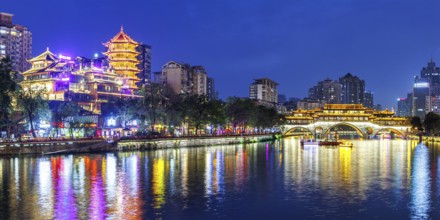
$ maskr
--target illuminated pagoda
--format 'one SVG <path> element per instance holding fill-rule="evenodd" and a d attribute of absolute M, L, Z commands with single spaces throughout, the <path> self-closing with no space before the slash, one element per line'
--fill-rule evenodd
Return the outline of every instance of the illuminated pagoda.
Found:
<path fill-rule="evenodd" d="M 140 44 L 135 41 L 124 32 L 123 28 L 122 26 L 120 32 L 108 42 L 104 44 L 108 49 L 104 54 L 108 57 L 109 64 L 116 74 L 122 78 L 122 92 L 126 94 L 134 94 L 138 88 L 137 84 L 140 80 L 137 74 L 139 74 L 140 70 L 138 67 L 139 61 L 138 59 L 139 53 L 136 49 Z"/>

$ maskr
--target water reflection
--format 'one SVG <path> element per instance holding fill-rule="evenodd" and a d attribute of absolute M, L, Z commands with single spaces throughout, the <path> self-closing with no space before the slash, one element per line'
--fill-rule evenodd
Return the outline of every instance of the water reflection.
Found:
<path fill-rule="evenodd" d="M 93 219 L 186 218 L 197 216 L 202 218 L 219 217 L 254 218 L 293 216 L 300 218 L 324 218 L 328 216 L 335 218 L 440 218 L 439 211 L 432 208 L 439 205 L 440 183 L 440 145 L 427 147 L 410 141 L 356 141 L 353 148 L 300 147 L 298 139 L 286 139 L 281 142 L 230 146 L 160 150 L 155 151 L 43 157 L 28 157 L 0 158 L 0 218 L 13 219 Z"/>
<path fill-rule="evenodd" d="M 412 218 L 419 219 L 428 219 L 431 206 L 431 200 L 430 196 L 431 190 L 430 180 L 429 165 L 429 160 L 428 149 L 425 145 L 421 144 L 415 148 L 413 161 L 411 185 L 412 185 L 411 192 L 411 206 Z"/>

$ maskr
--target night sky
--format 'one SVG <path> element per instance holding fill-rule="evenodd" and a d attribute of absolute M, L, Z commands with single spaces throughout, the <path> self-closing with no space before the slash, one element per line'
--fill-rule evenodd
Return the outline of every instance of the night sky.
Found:
<path fill-rule="evenodd" d="M 364 0 L 262 0 L 258 1 L 240 0 L 128 0 L 121 1 L 109 0 L 1 0 L 0 11 L 14 14 L 14 23 L 26 26 L 33 32 L 33 54 L 38 55 L 48 47 L 52 52 L 75 56 L 92 57 L 94 53 L 106 50 L 102 44 L 114 36 L 123 24 L 126 32 L 134 39 L 152 46 L 153 71 L 160 71 L 162 65 L 170 60 L 205 66 L 209 76 L 214 77 L 221 98 L 232 96 L 248 96 L 248 86 L 255 78 L 268 77 L 279 83 L 279 93 L 292 97 L 305 97 L 309 88 L 327 77 L 336 79 L 350 72 L 366 81 L 366 89 L 374 92 L 375 104 L 379 103 L 386 107 L 395 106 L 397 97 L 405 97 L 410 90 L 414 75 L 419 75 L 421 69 L 432 58 L 440 64 L 440 1 L 434 0 Z"/>

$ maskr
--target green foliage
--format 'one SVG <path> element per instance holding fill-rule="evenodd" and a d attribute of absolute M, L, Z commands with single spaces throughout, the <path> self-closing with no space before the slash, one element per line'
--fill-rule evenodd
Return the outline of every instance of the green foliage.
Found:
<path fill-rule="evenodd" d="M 120 98 L 122 99 L 118 99 L 115 104 L 116 110 L 117 111 L 116 113 L 119 117 L 121 119 L 122 125 L 124 128 L 128 125 L 126 124 L 132 120 L 134 120 L 137 112 L 137 108 L 136 103 L 137 105 L 137 100 L 133 99 L 124 99 Z"/>
<path fill-rule="evenodd" d="M 230 97 L 227 99 L 226 110 L 226 114 L 229 120 L 229 124 L 230 122 L 234 128 L 234 129 L 239 126 L 245 127 L 251 124 L 251 120 L 256 120 L 254 116 L 254 112 L 256 111 L 257 107 L 257 105 L 251 100 L 246 98 Z"/>
<path fill-rule="evenodd" d="M 202 95 L 192 95 L 184 94 L 176 95 L 172 93 L 170 89 L 159 84 L 152 84 L 143 87 L 140 92 L 143 97 L 137 101 L 134 115 L 144 121 L 148 122 L 151 126 L 150 131 L 154 132 L 155 125 L 161 123 L 167 126 L 172 133 L 173 127 L 185 125 L 187 129 L 184 133 L 189 134 L 190 127 L 195 128 L 196 135 L 206 127 L 213 129 L 208 132 L 216 132 L 216 128 L 223 127 L 229 123 L 235 128 L 238 126 L 244 128 L 251 126 L 257 127 L 261 130 L 265 128 L 270 128 L 282 123 L 283 118 L 277 113 L 275 109 L 258 105 L 250 99 L 233 97 L 229 98 L 226 103 L 220 100 L 215 99 L 211 100 L 206 96 Z"/>
<path fill-rule="evenodd" d="M 283 124 L 284 117 L 277 113 L 276 109 L 262 105 L 257 105 L 257 103 L 252 100 L 235 97 L 231 97 L 227 99 L 226 108 L 226 114 L 228 118 L 229 122 L 234 128 L 239 127 L 245 128 L 249 126 L 257 129 L 261 131 L 266 128 L 271 128 L 275 126 Z"/>
<path fill-rule="evenodd" d="M 425 131 L 429 134 L 438 134 L 440 130 L 440 115 L 436 114 L 433 112 L 429 112 L 426 116 L 424 122 L 423 120 L 423 125 L 425 129 Z"/>
<path fill-rule="evenodd" d="M 423 128 L 422 127 L 422 121 L 420 117 L 416 116 L 415 116 L 411 118 L 411 124 L 413 129 L 418 129 L 420 132 Z"/>
<path fill-rule="evenodd" d="M 10 126 L 12 122 L 11 119 L 12 109 L 12 105 L 14 94 L 19 88 L 18 83 L 13 80 L 15 74 L 18 74 L 12 70 L 12 65 L 11 61 L 9 57 L 5 57 L 0 60 L 0 130 L 4 130 L 1 128 L 6 128 L 8 138 L 10 135 Z"/>
<path fill-rule="evenodd" d="M 140 93 L 143 97 L 139 101 L 137 104 L 137 109 L 136 113 L 140 118 L 142 122 L 147 122 L 151 125 L 151 129 L 154 133 L 155 125 L 159 123 L 164 116 L 167 108 L 169 105 L 170 95 L 171 93 L 168 88 L 160 84 L 154 83 L 150 83 L 149 85 L 145 85 L 140 91 Z"/>
<path fill-rule="evenodd" d="M 53 118 L 56 120 L 54 121 L 66 123 L 68 118 L 71 117 L 72 120 L 69 121 L 69 129 L 71 137 L 72 139 L 73 137 L 73 129 L 78 126 L 79 122 L 76 121 L 76 119 L 79 115 L 81 108 L 76 102 L 62 102 L 56 109 L 53 114 Z M 58 127 L 56 127 L 57 129 L 57 134 L 58 132 Z"/>
<path fill-rule="evenodd" d="M 35 139 L 36 136 L 34 122 L 41 118 L 43 116 L 47 116 L 49 109 L 47 101 L 43 99 L 44 90 L 32 89 L 27 90 L 19 90 L 17 93 L 17 105 L 19 109 L 23 111 L 27 118 L 30 125 L 32 134 Z"/>

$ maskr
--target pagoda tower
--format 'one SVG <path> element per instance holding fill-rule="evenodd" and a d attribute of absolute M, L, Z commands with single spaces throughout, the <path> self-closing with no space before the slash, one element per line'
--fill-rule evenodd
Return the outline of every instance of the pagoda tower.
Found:
<path fill-rule="evenodd" d="M 140 80 L 137 75 L 141 71 L 138 67 L 139 62 L 138 58 L 139 54 L 136 49 L 140 44 L 127 35 L 124 31 L 122 25 L 120 32 L 108 42 L 103 45 L 107 47 L 107 52 L 104 53 L 107 57 L 110 65 L 116 74 L 122 78 L 122 82 L 121 93 L 132 94 L 138 89 L 138 86 L 136 85 Z"/>

